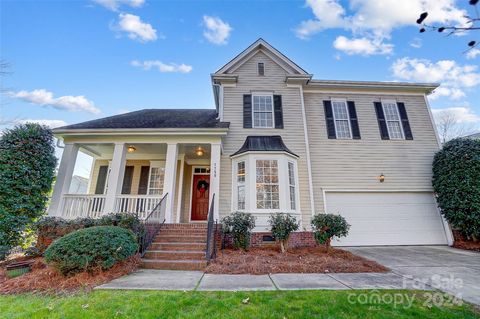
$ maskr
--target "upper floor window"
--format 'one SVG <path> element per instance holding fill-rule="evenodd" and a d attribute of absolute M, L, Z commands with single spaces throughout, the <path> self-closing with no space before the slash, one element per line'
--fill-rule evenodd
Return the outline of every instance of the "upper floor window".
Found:
<path fill-rule="evenodd" d="M 385 116 L 388 132 L 390 139 L 404 139 L 403 131 L 401 121 L 396 101 L 382 101 L 383 108 Z"/>
<path fill-rule="evenodd" d="M 332 104 L 333 114 L 335 126 L 336 138 L 341 139 L 352 139 L 350 125 L 350 120 L 346 101 L 342 100 L 332 100 Z"/>
<path fill-rule="evenodd" d="M 273 95 L 252 95 L 253 107 L 253 128 L 274 128 L 274 116 L 273 99 Z"/>
<path fill-rule="evenodd" d="M 260 62 L 262 63 L 258 63 L 257 67 L 258 71 L 258 75 L 263 76 L 265 73 L 265 68 L 264 63 Z"/>

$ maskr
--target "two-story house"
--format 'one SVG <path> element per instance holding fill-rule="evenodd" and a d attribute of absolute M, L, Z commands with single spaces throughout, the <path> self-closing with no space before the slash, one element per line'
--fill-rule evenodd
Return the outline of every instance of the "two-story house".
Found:
<path fill-rule="evenodd" d="M 301 222 L 302 229 L 309 230 L 312 215 L 318 212 L 339 213 L 352 225 L 348 237 L 338 241 L 335 245 L 423 245 L 450 244 L 452 239 L 450 230 L 438 211 L 431 184 L 431 167 L 433 156 L 440 146 L 428 103 L 427 96 L 439 85 L 433 84 L 318 80 L 261 38 L 211 75 L 216 109 L 147 109 L 62 127 L 54 130 L 56 136 L 64 141 L 65 146 L 49 211 L 51 215 L 68 217 L 95 216 L 111 212 L 133 212 L 145 217 L 165 195 L 164 210 L 166 223 L 204 223 L 212 203 L 215 220 L 235 211 L 250 212 L 256 216 L 256 232 L 266 231 L 269 214 L 275 212 L 289 212 Z M 92 155 L 94 160 L 87 194 L 68 194 L 76 157 L 79 151 Z"/>

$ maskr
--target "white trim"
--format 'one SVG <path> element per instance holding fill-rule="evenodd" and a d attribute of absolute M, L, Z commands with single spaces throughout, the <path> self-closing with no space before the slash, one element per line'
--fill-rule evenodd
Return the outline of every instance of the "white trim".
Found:
<path fill-rule="evenodd" d="M 157 195 L 159 196 L 164 193 L 164 187 L 165 189 L 164 180 L 163 181 L 163 189 L 162 189 L 160 194 L 150 194 L 150 189 L 151 176 L 152 168 L 163 168 L 164 170 L 163 178 L 165 179 L 165 161 L 149 161 L 150 163 L 148 180 L 147 189 L 147 195 Z"/>
<path fill-rule="evenodd" d="M 189 218 L 189 223 L 205 223 L 208 221 L 206 220 L 204 221 L 192 220 L 192 212 L 193 194 L 193 183 L 194 175 L 208 175 L 210 176 L 210 172 L 208 173 L 195 173 L 195 168 L 207 168 L 211 169 L 209 165 L 199 165 L 195 166 L 192 166 L 190 182 L 190 189 Z M 209 177 L 210 184 L 211 186 L 211 183 L 210 178 L 212 177 Z M 210 193 L 210 188 L 209 191 Z"/>
<path fill-rule="evenodd" d="M 334 120 L 334 125 L 335 129 L 336 139 L 345 140 L 349 140 L 353 139 L 352 129 L 351 127 L 350 116 L 348 107 L 347 100 L 343 98 L 331 98 L 332 112 Z M 344 137 L 340 138 L 338 136 L 337 123 L 337 119 L 335 115 L 334 104 L 334 102 L 340 103 L 339 102 L 344 104 L 346 110 L 347 118 L 346 120 L 348 124 L 349 130 L 349 135 L 351 135 L 347 138 Z M 339 121 L 345 121 L 345 119 L 339 119 Z"/>
<path fill-rule="evenodd" d="M 385 122 L 389 136 L 390 141 L 391 140 L 405 140 L 405 137 L 403 123 L 402 119 L 401 119 L 397 101 L 393 99 L 381 99 L 381 102 L 384 115 Z M 397 113 L 398 120 L 396 121 L 388 120 L 386 114 L 385 108 L 385 104 L 393 104 L 395 105 L 395 109 Z M 392 138 L 392 136 L 388 122 L 398 122 L 399 124 L 401 135 L 403 137 L 399 138 L 395 137 L 396 138 Z"/>
<path fill-rule="evenodd" d="M 304 101 L 303 85 L 298 85 L 299 89 L 299 93 L 301 98 L 302 117 L 304 129 L 304 135 L 306 151 L 306 156 L 308 175 L 309 189 L 311 212 L 312 210 L 312 217 L 315 213 L 315 206 L 314 199 L 313 184 L 312 171 L 311 160 L 308 131 L 306 116 L 306 113 Z"/>
<path fill-rule="evenodd" d="M 252 128 L 261 129 L 270 129 L 275 128 L 275 112 L 274 99 L 273 92 L 251 92 L 251 97 L 252 117 Z M 271 99 L 272 112 L 271 110 L 272 117 L 272 126 L 255 126 L 255 116 L 254 101 L 254 97 L 270 97 Z M 266 111 L 257 111 L 257 113 L 269 113 Z"/>
<path fill-rule="evenodd" d="M 184 174 L 185 158 L 185 154 L 180 154 L 179 157 L 180 163 L 179 182 L 177 197 L 177 203 L 176 218 L 176 222 L 180 224 L 181 206 L 183 195 L 183 186 Z"/>
<path fill-rule="evenodd" d="M 386 91 L 381 91 L 375 90 L 367 91 L 361 92 L 363 91 L 350 91 L 343 88 L 339 88 L 338 90 L 310 88 L 306 87 L 303 91 L 305 93 L 329 94 L 350 95 L 354 97 L 356 95 L 367 95 L 390 96 L 394 95 L 397 96 L 422 96 L 426 93 L 422 91 L 420 92 L 408 92 Z"/>

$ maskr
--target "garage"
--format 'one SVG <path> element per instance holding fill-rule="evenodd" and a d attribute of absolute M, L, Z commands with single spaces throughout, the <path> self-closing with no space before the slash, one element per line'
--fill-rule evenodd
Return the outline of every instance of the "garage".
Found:
<path fill-rule="evenodd" d="M 325 196 L 327 213 L 339 214 L 345 217 L 347 221 L 351 226 L 348 237 L 335 240 L 332 244 L 338 246 L 398 245 L 446 245 L 448 242 L 442 219 L 439 213 L 432 193 L 426 192 L 326 192 Z"/>

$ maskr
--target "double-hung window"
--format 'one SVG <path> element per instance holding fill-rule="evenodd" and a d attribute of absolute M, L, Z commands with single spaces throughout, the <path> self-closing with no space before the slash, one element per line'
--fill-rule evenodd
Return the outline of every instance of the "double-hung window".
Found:
<path fill-rule="evenodd" d="M 288 162 L 288 174 L 289 186 L 290 206 L 291 210 L 296 210 L 296 191 L 295 189 L 296 185 L 295 178 L 295 174 L 294 163 L 292 162 Z"/>
<path fill-rule="evenodd" d="M 350 124 L 348 109 L 346 101 L 342 100 L 332 100 L 332 107 L 334 119 L 336 135 L 336 139 L 352 139 Z"/>
<path fill-rule="evenodd" d="M 279 192 L 278 169 L 278 160 L 256 160 L 256 209 L 279 209 L 280 205 L 279 200 Z"/>
<path fill-rule="evenodd" d="M 242 161 L 237 163 L 237 209 L 240 210 L 245 210 L 245 200 L 246 196 L 245 191 L 245 161 Z"/>
<path fill-rule="evenodd" d="M 149 177 L 148 192 L 149 195 L 160 195 L 163 193 L 164 183 L 164 176 L 165 170 L 164 166 L 160 163 L 155 163 L 151 162 L 150 173 Z"/>
<path fill-rule="evenodd" d="M 403 131 L 398 109 L 396 101 L 382 101 L 382 104 L 385 116 L 389 137 L 391 139 L 404 139 Z"/>
<path fill-rule="evenodd" d="M 253 109 L 252 115 L 253 117 L 253 128 L 274 128 L 274 114 L 273 99 L 273 95 L 264 95 L 258 94 L 256 95 L 252 95 Z"/>

